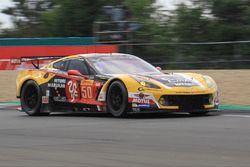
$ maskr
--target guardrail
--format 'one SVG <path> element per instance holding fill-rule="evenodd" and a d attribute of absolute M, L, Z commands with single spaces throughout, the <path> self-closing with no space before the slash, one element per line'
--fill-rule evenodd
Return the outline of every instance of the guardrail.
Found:
<path fill-rule="evenodd" d="M 180 42 L 150 43 L 122 43 L 118 45 L 121 52 L 124 52 L 134 54 L 144 59 L 157 66 L 161 66 L 164 70 L 166 68 L 175 69 L 250 69 L 250 41 L 224 41 L 222 42 Z M 130 53 L 127 51 L 126 47 L 131 47 Z"/>

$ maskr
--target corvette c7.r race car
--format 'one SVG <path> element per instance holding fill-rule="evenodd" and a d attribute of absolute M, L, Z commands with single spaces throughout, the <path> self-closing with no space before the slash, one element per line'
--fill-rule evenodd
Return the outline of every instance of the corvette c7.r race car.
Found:
<path fill-rule="evenodd" d="M 110 54 L 82 54 L 62 58 L 50 63 L 39 69 L 32 69 L 20 71 L 16 81 L 16 93 L 21 102 L 21 110 L 31 116 L 40 115 L 47 115 L 52 112 L 108 112 L 117 117 L 121 117 L 129 113 L 158 112 L 164 111 L 181 112 L 187 112 L 193 114 L 205 114 L 211 111 L 215 111 L 218 106 L 218 102 L 217 87 L 215 81 L 209 76 L 193 73 L 163 73 L 153 66 L 141 59 L 132 55 L 116 53 Z"/>

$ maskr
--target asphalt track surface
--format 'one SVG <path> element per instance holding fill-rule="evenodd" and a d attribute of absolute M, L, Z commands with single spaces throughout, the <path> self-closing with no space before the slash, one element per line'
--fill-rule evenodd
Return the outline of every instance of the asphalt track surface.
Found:
<path fill-rule="evenodd" d="M 167 167 L 165 166 L 177 167 L 250 167 L 250 111 L 224 111 L 219 114 L 212 114 L 209 116 L 200 116 L 192 117 L 186 114 L 154 114 L 132 115 L 124 119 L 118 119 L 105 114 L 56 114 L 46 117 L 30 117 L 25 114 L 12 109 L 0 109 L 0 167 L 59 167 L 63 166 L 68 167 L 153 167 Z"/>

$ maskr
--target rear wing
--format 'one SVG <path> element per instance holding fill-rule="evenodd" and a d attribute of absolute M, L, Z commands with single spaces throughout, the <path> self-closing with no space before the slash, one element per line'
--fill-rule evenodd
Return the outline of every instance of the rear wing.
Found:
<path fill-rule="evenodd" d="M 23 63 L 29 62 L 37 69 L 41 68 L 40 67 L 40 61 L 48 60 L 52 60 L 59 59 L 63 57 L 67 57 L 65 56 L 37 56 L 33 57 L 26 57 L 14 58 L 9 60 L 12 65 L 21 65 Z"/>

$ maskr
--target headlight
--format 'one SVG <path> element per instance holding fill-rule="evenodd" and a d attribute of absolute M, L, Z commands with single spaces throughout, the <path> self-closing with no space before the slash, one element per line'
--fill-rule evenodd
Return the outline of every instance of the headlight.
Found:
<path fill-rule="evenodd" d="M 158 89 L 159 89 L 161 88 L 157 85 L 151 82 L 147 81 L 139 81 L 140 85 L 144 87 Z"/>
<path fill-rule="evenodd" d="M 206 75 L 204 76 L 203 77 L 207 84 L 208 88 L 212 88 L 215 87 L 216 89 L 217 86 L 214 80 L 210 77 Z"/>

